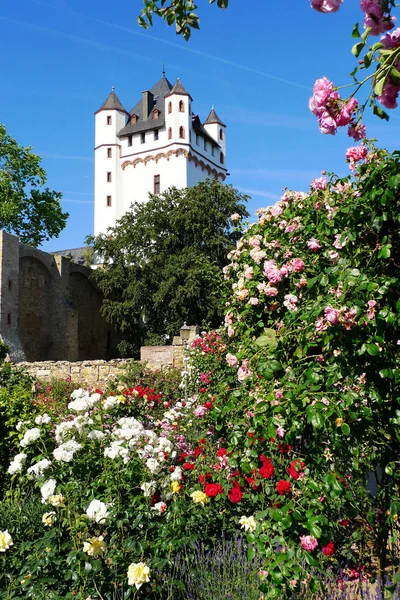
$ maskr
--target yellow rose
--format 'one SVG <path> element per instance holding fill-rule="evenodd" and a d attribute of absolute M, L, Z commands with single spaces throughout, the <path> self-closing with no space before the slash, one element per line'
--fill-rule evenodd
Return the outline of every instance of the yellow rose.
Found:
<path fill-rule="evenodd" d="M 208 496 L 203 492 L 201 491 L 195 491 L 189 495 L 192 497 L 194 503 L 198 503 L 203 504 L 207 503 L 209 500 Z"/>
<path fill-rule="evenodd" d="M 83 547 L 83 551 L 90 556 L 96 557 L 101 556 L 106 552 L 107 548 L 106 544 L 102 535 L 98 537 L 94 537 L 89 539 L 84 543 Z"/>
<path fill-rule="evenodd" d="M 4 552 L 9 549 L 11 545 L 13 545 L 12 537 L 11 536 L 7 530 L 3 531 L 0 531 L 0 552 Z"/>
<path fill-rule="evenodd" d="M 342 425 L 343 421 L 343 419 L 341 418 L 337 418 L 335 422 L 337 427 L 340 427 Z"/>
<path fill-rule="evenodd" d="M 138 590 L 144 583 L 150 582 L 150 575 L 151 571 L 149 567 L 145 563 L 141 562 L 137 563 L 133 563 L 129 566 L 128 571 L 128 585 L 135 585 Z"/>
<path fill-rule="evenodd" d="M 180 491 L 181 487 L 180 485 L 177 481 L 173 481 L 170 486 L 172 492 L 174 493 L 178 493 Z"/>
<path fill-rule="evenodd" d="M 257 526 L 257 523 L 254 517 L 255 516 L 245 517 L 247 516 L 242 516 L 239 521 L 240 525 L 241 523 L 241 528 L 244 529 L 247 533 L 247 531 L 254 532 Z"/>
<path fill-rule="evenodd" d="M 49 503 L 53 506 L 57 507 L 58 506 L 63 506 L 64 504 L 65 499 L 62 495 L 58 494 L 57 495 L 53 495 L 48 498 L 48 503 Z"/>
<path fill-rule="evenodd" d="M 53 510 L 52 512 L 47 512 L 42 515 L 42 522 L 44 525 L 49 527 L 53 525 L 57 519 L 56 514 Z"/>
<path fill-rule="evenodd" d="M 123 404 L 126 403 L 126 397 L 123 395 L 119 395 L 115 398 L 119 403 Z"/>

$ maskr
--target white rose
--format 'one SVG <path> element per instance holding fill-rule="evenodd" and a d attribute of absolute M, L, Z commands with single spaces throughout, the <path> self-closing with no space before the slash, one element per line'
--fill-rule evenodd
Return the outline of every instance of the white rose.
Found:
<path fill-rule="evenodd" d="M 109 516 L 108 509 L 107 511 L 108 506 L 104 503 L 94 498 L 86 510 L 86 513 L 89 518 L 97 523 L 104 524 Z"/>
<path fill-rule="evenodd" d="M 41 488 L 42 502 L 43 503 L 47 502 L 48 498 L 54 494 L 55 489 L 56 485 L 56 481 L 54 479 L 50 479 L 45 482 Z"/>

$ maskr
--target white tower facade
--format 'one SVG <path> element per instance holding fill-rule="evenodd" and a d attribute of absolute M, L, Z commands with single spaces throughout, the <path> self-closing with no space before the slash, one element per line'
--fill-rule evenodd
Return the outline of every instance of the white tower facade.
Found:
<path fill-rule="evenodd" d="M 174 186 L 180 188 L 191 187 L 211 176 L 223 182 L 228 174 L 226 166 L 226 128 L 213 109 L 204 123 L 192 111 L 192 98 L 178 79 L 173 87 L 164 75 L 152 88 L 141 93 L 142 97 L 130 112 L 126 111 L 113 90 L 95 115 L 95 215 L 94 236 L 104 233 L 129 210 L 133 202 L 145 203 L 150 193 L 158 194 Z"/>

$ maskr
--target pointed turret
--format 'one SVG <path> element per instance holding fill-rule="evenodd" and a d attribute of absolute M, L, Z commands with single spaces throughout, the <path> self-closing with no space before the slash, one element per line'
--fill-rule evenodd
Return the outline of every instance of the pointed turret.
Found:
<path fill-rule="evenodd" d="M 126 109 L 124 108 L 115 92 L 114 87 L 113 87 L 111 92 L 102 105 L 96 112 L 95 114 L 103 110 L 116 110 L 127 113 Z"/>
<path fill-rule="evenodd" d="M 204 121 L 204 125 L 209 124 L 219 124 L 225 127 L 227 127 L 226 126 L 218 116 L 213 107 L 210 112 L 205 122 Z"/>
<path fill-rule="evenodd" d="M 172 88 L 168 96 L 177 95 L 187 96 L 189 97 L 192 102 L 194 100 L 193 99 L 189 93 L 186 90 L 182 84 L 179 78 L 178 78 L 175 84 Z"/>

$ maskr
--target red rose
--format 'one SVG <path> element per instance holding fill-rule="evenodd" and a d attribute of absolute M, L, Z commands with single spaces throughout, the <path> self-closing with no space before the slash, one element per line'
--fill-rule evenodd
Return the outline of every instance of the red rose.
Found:
<path fill-rule="evenodd" d="M 188 471 L 190 471 L 194 469 L 195 465 L 192 463 L 187 463 L 183 464 L 183 470 Z"/>
<path fill-rule="evenodd" d="M 287 444 L 282 444 L 278 443 L 279 452 L 283 454 L 284 453 L 289 453 L 291 450 L 292 448 L 293 447 Z"/>
<path fill-rule="evenodd" d="M 169 470 L 171 473 L 175 471 L 175 467 L 173 466 L 172 465 L 169 469 Z"/>
<path fill-rule="evenodd" d="M 305 463 L 299 460 L 296 460 L 292 462 L 287 470 L 287 471 L 290 476 L 296 480 L 298 480 L 302 471 L 305 467 Z"/>
<path fill-rule="evenodd" d="M 345 527 L 347 527 L 349 524 L 349 520 L 345 519 L 339 521 L 339 524 Z"/>
<path fill-rule="evenodd" d="M 209 497 L 215 497 L 219 494 L 223 493 L 223 489 L 221 485 L 220 484 L 210 483 L 205 486 L 204 490 L 205 494 Z"/>
<path fill-rule="evenodd" d="M 228 493 L 229 498 L 232 503 L 236 503 L 241 501 L 243 494 L 239 485 L 238 484 L 234 484 L 234 485 Z"/>
<path fill-rule="evenodd" d="M 208 390 L 204 387 L 201 387 L 199 390 L 200 393 L 204 393 Z"/>
<path fill-rule="evenodd" d="M 204 449 L 199 447 L 195 449 L 193 453 L 195 457 L 197 457 L 202 454 L 204 450 L 202 450 Z"/>
<path fill-rule="evenodd" d="M 199 475 L 198 480 L 202 485 L 205 485 L 207 481 L 207 479 L 211 479 L 213 474 L 207 473 L 203 476 L 204 475 Z"/>
<path fill-rule="evenodd" d="M 204 403 L 204 407 L 208 409 L 211 409 L 213 407 L 213 403 L 210 401 L 208 401 Z"/>
<path fill-rule="evenodd" d="M 291 489 L 291 483 L 286 480 L 282 480 L 278 482 L 276 486 L 276 490 L 280 495 L 284 495 L 290 493 Z"/>
<path fill-rule="evenodd" d="M 227 451 L 225 448 L 220 448 L 219 450 L 218 448 L 217 455 L 219 457 L 224 457 L 226 455 Z"/>
<path fill-rule="evenodd" d="M 331 556 L 333 555 L 335 551 L 335 547 L 333 542 L 331 540 L 326 546 L 321 549 L 323 554 L 326 556 Z"/>
<path fill-rule="evenodd" d="M 188 453 L 181 453 L 178 459 L 178 462 L 183 462 L 185 458 L 186 458 L 191 455 Z"/>
<path fill-rule="evenodd" d="M 207 440 L 204 438 L 203 438 L 199 440 L 198 443 L 199 445 L 204 444 L 205 444 Z"/>
<path fill-rule="evenodd" d="M 259 475 L 263 478 L 269 479 L 273 477 L 274 473 L 274 467 L 270 459 L 266 459 L 263 464 L 259 471 Z"/>

